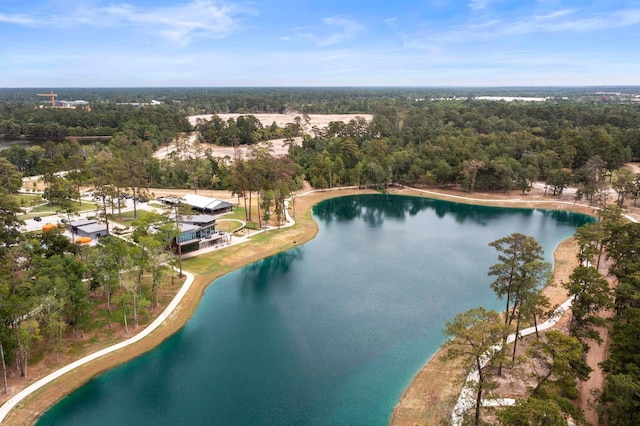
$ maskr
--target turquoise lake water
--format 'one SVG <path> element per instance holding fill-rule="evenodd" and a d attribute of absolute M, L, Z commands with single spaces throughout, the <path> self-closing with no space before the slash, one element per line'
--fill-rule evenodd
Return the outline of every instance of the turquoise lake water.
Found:
<path fill-rule="evenodd" d="M 497 261 L 497 253 L 488 243 L 517 231 L 534 237 L 541 243 L 550 262 L 557 243 L 572 235 L 576 227 L 592 220 L 585 216 L 568 212 L 480 207 L 412 197 L 377 195 L 360 195 L 324 201 L 313 209 L 321 231 L 314 240 L 219 278 L 209 286 L 193 318 L 181 330 L 150 353 L 98 376 L 45 413 L 38 424 L 83 425 L 388 425 L 394 406 L 416 373 L 444 341 L 441 329 L 459 312 L 481 305 L 499 310 L 502 306 L 489 288 L 488 268 Z"/>

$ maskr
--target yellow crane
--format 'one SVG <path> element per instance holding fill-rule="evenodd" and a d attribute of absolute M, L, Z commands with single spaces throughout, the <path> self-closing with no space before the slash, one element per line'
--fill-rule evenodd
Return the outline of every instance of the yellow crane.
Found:
<path fill-rule="evenodd" d="M 55 107 L 55 99 L 57 96 L 57 94 L 53 93 L 53 91 L 50 92 L 52 93 L 41 94 L 37 94 L 37 96 L 46 97 L 50 97 L 51 99 L 51 105 L 54 109 Z"/>

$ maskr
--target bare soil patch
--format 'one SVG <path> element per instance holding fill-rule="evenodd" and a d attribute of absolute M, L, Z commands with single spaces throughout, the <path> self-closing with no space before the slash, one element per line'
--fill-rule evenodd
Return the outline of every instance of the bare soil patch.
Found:
<path fill-rule="evenodd" d="M 256 117 L 264 127 L 270 126 L 275 122 L 278 127 L 285 127 L 289 124 L 295 123 L 296 117 L 298 117 L 302 120 L 301 122 L 304 126 L 303 114 L 299 113 L 273 114 L 262 113 L 250 114 L 227 113 L 223 114 L 215 114 L 225 121 L 231 118 L 235 120 L 240 116 L 252 115 Z M 329 123 L 338 121 L 347 122 L 357 117 L 361 117 L 370 122 L 374 115 L 368 114 L 308 114 L 309 120 L 308 126 L 305 126 L 305 131 L 309 130 L 314 126 L 321 128 L 326 127 Z M 210 120 L 214 114 L 206 114 L 204 115 L 197 115 L 188 117 L 190 124 L 195 125 L 198 119 L 205 120 Z"/>
<path fill-rule="evenodd" d="M 252 115 L 256 117 L 264 127 L 271 126 L 274 122 L 279 127 L 284 127 L 295 122 L 297 117 L 301 120 L 302 130 L 304 134 L 312 134 L 314 128 L 322 129 L 328 126 L 332 122 L 348 122 L 359 117 L 365 119 L 367 122 L 372 120 L 373 115 L 369 114 L 312 114 L 308 115 L 309 121 L 303 121 L 303 114 L 296 114 L 292 113 L 282 114 L 242 114 L 235 113 L 231 114 L 209 114 L 189 116 L 188 119 L 193 126 L 200 120 L 210 120 L 215 115 L 226 121 L 232 118 L 235 120 L 240 116 Z M 203 143 L 202 146 L 203 150 L 210 149 L 213 157 L 222 158 L 228 157 L 232 159 L 238 154 L 242 157 L 246 157 L 249 146 L 232 147 Z M 267 142 L 271 144 L 272 155 L 277 156 L 282 156 L 287 154 L 289 149 L 288 143 L 283 139 L 274 139 Z M 159 149 L 153 155 L 157 158 L 164 158 L 175 150 L 175 144 L 170 144 Z M 194 134 L 184 136 L 188 139 L 189 143 L 193 143 L 197 139 Z M 295 137 L 293 143 L 299 145 L 302 141 L 302 137 Z"/>
<path fill-rule="evenodd" d="M 200 143 L 204 150 L 210 149 L 212 157 L 223 158 L 228 157 L 233 160 L 238 155 L 242 158 L 247 158 L 250 146 L 245 145 L 238 147 L 223 146 L 207 143 Z M 289 151 L 289 144 L 283 139 L 273 139 L 266 143 L 264 142 L 260 143 L 261 146 L 267 146 L 269 143 L 271 154 L 277 157 L 286 155 Z M 302 137 L 295 137 L 292 143 L 299 145 L 302 143 Z"/>

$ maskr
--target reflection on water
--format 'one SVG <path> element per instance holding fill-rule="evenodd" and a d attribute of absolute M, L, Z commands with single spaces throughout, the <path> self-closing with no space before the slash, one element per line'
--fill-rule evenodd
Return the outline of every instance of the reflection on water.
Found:
<path fill-rule="evenodd" d="M 387 220 L 403 221 L 409 216 L 416 216 L 420 211 L 433 210 L 438 219 L 450 215 L 457 222 L 462 224 L 468 221 L 485 226 L 491 225 L 500 219 L 509 210 L 523 217 L 530 217 L 536 212 L 561 223 L 571 223 L 584 215 L 567 211 L 526 209 L 522 208 L 479 207 L 474 205 L 443 201 L 425 198 L 383 194 L 368 194 L 355 197 L 341 197 L 328 200 L 314 207 L 314 215 L 326 223 L 348 221 L 359 218 L 373 227 L 381 226 Z"/>
<path fill-rule="evenodd" d="M 17 146 L 25 149 L 34 146 L 39 145 L 44 143 L 44 140 L 38 140 L 16 139 L 4 139 L 0 138 L 0 151 L 3 150 L 8 149 L 12 146 Z"/>
<path fill-rule="evenodd" d="M 314 207 L 314 214 L 320 219 L 326 222 L 337 221 L 349 221 L 357 218 L 361 218 L 371 226 L 379 226 L 383 224 L 384 220 L 392 220 L 404 221 L 407 214 L 412 216 L 429 207 L 432 200 L 410 197 L 401 197 L 393 195 L 381 194 L 369 194 L 356 197 L 344 197 L 328 200 Z"/>
<path fill-rule="evenodd" d="M 500 309 L 502 304 L 491 291 L 487 269 L 496 262 L 496 252 L 487 243 L 518 231 L 537 238 L 550 261 L 554 247 L 591 218 L 573 213 L 479 207 L 420 198 L 386 195 L 340 197 L 320 203 L 313 210 L 319 226 L 318 237 L 308 243 L 223 276 L 210 284 L 196 312 L 184 328 L 153 351 L 98 377 L 56 405 L 41 418 L 40 424 L 86 425 L 120 424 L 319 425 L 388 425 L 395 404 L 420 367 L 443 342 L 442 328 L 455 314 L 479 305 Z"/>
<path fill-rule="evenodd" d="M 273 290 L 273 286 L 267 285 L 271 283 L 281 284 L 279 288 L 288 283 L 285 281 L 274 279 L 278 276 L 286 275 L 289 271 L 293 262 L 297 260 L 301 260 L 303 252 L 303 248 L 297 247 L 290 250 L 283 252 L 262 260 L 258 261 L 243 268 L 243 273 L 240 278 L 240 283 L 243 294 L 258 297 L 266 295 L 269 291 Z"/>

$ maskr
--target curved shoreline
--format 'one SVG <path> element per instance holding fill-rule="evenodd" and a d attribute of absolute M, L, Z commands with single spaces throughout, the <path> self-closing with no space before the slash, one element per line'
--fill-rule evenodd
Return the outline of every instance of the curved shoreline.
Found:
<path fill-rule="evenodd" d="M 250 263 L 288 249 L 294 244 L 302 244 L 314 238 L 318 230 L 317 224 L 313 219 L 311 213 L 312 206 L 326 199 L 347 195 L 378 192 L 369 190 L 350 189 L 316 192 L 294 198 L 299 213 L 296 226 L 272 234 L 266 243 L 254 243 L 251 247 L 243 246 L 244 250 L 236 248 L 229 248 L 210 256 L 206 255 L 200 258 L 217 264 L 204 267 L 199 266 L 201 262 L 194 261 L 196 275 L 192 285 L 187 289 L 181 302 L 176 309 L 153 333 L 149 331 L 146 339 L 139 338 L 131 342 L 127 351 L 114 351 L 61 377 L 54 382 L 56 386 L 47 385 L 15 405 L 15 409 L 9 411 L 4 424 L 23 424 L 32 423 L 47 409 L 65 396 L 86 383 L 93 377 L 107 370 L 139 356 L 154 348 L 182 327 L 191 316 L 197 307 L 205 289 L 216 278 Z M 554 209 L 577 211 L 581 213 L 593 214 L 590 208 L 572 203 L 544 200 L 521 199 L 464 197 L 454 193 L 429 191 L 410 188 L 391 188 L 389 192 L 393 194 L 414 195 L 473 204 L 507 207 L 512 203 L 525 204 L 518 207 L 538 208 L 542 206 Z M 435 358 L 432 357 L 423 369 Z"/>
<path fill-rule="evenodd" d="M 0 424 L 13 408 L 24 399 L 28 397 L 39 389 L 71 371 L 112 352 L 119 350 L 137 342 L 145 338 L 161 325 L 171 314 L 179 304 L 191 286 L 195 278 L 193 274 L 183 271 L 186 278 L 185 282 L 172 300 L 165 309 L 155 320 L 139 333 L 130 338 L 108 347 L 92 353 L 59 369 L 28 386 L 8 400 L 0 407 Z"/>
<path fill-rule="evenodd" d="M 451 421 L 456 404 L 462 397 L 467 376 L 467 369 L 458 361 L 445 360 L 445 351 L 441 345 L 416 374 L 403 393 L 394 409 L 390 422 L 391 426 L 413 426 L 417 424 L 440 424 L 442 420 Z M 546 199 L 506 199 L 473 198 L 452 194 L 433 193 L 434 191 L 406 188 L 410 191 L 414 191 L 441 199 L 453 200 L 468 203 L 504 207 L 540 208 L 571 211 L 596 217 L 595 210 L 588 206 L 560 200 L 551 201 Z M 560 242 L 554 250 L 554 275 L 553 284 L 542 289 L 553 305 L 566 304 L 567 293 L 559 288 L 559 283 L 567 280 L 570 273 L 577 264 L 577 245 L 574 238 L 570 237 Z M 638 221 L 630 214 L 625 214 L 630 221 Z"/>
<path fill-rule="evenodd" d="M 319 229 L 311 214 L 312 206 L 323 200 L 340 196 L 378 192 L 369 190 L 355 190 L 350 188 L 346 190 L 340 190 L 316 192 L 295 198 L 296 225 L 264 234 L 259 242 L 255 241 L 250 245 L 231 246 L 222 250 L 185 260 L 182 265 L 195 276 L 193 283 L 186 292 L 182 300 L 168 318 L 144 339 L 140 339 L 129 344 L 126 350 L 115 350 L 91 362 L 86 363 L 41 387 L 11 407 L 2 424 L 11 425 L 33 424 L 39 416 L 57 402 L 101 373 L 131 360 L 153 349 L 184 326 L 195 311 L 206 288 L 217 278 L 251 263 L 289 249 L 295 245 L 303 244 L 314 238 Z"/>

